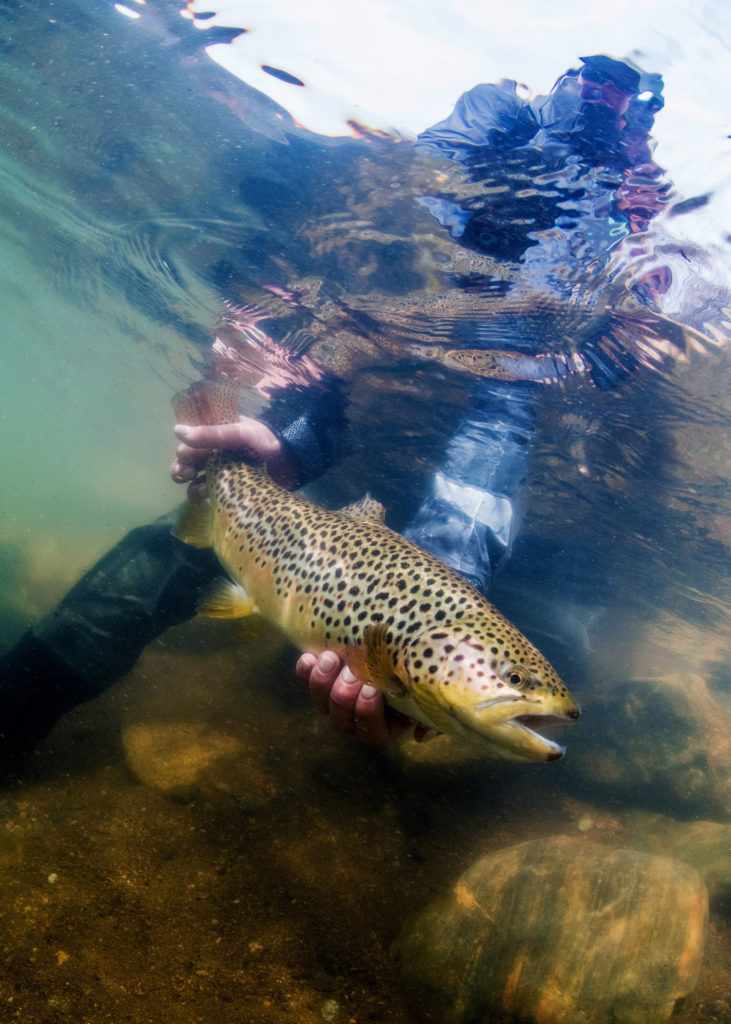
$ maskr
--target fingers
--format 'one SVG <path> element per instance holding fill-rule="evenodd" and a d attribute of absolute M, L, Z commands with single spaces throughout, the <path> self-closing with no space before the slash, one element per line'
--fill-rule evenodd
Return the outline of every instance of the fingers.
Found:
<path fill-rule="evenodd" d="M 338 731 L 354 734 L 364 743 L 380 744 L 400 734 L 408 725 L 408 719 L 387 709 L 382 694 L 373 687 L 358 680 L 333 652 L 325 651 L 318 657 L 311 653 L 303 654 L 297 663 L 296 672 L 298 678 L 308 685 L 317 708 L 323 713 L 328 714 L 333 725 Z"/>
<path fill-rule="evenodd" d="M 329 713 L 329 698 L 332 687 L 341 669 L 340 659 L 332 652 L 326 651 L 318 657 L 311 653 L 303 654 L 297 662 L 296 671 L 297 677 L 309 687 L 311 695 L 318 710 L 325 714 Z"/>
<path fill-rule="evenodd" d="M 211 450 L 221 450 L 234 451 L 254 460 L 264 462 L 272 478 L 285 487 L 293 486 L 296 478 L 296 471 L 291 459 L 277 435 L 264 423 L 249 417 L 240 417 L 238 422 L 214 425 L 188 426 L 179 423 L 174 429 L 176 436 L 181 442 L 170 468 L 171 476 L 175 482 L 184 483 L 193 481 L 204 466 Z"/>
<path fill-rule="evenodd" d="M 180 445 L 177 450 L 176 457 L 171 464 L 170 471 L 173 480 L 178 483 L 187 483 L 193 481 L 205 464 L 208 452 L 202 452 L 184 445 Z"/>
<path fill-rule="evenodd" d="M 295 673 L 298 680 L 306 685 L 308 684 L 311 672 L 318 659 L 314 653 L 310 652 L 306 652 L 301 655 L 296 664 Z"/>
<path fill-rule="evenodd" d="M 341 732 L 359 734 L 359 719 L 357 713 L 358 704 L 364 684 L 354 676 L 352 672 L 345 666 L 340 672 L 332 686 L 329 697 L 329 711 L 330 719 L 335 729 Z"/>
<path fill-rule="evenodd" d="M 189 426 L 178 424 L 174 429 L 177 438 L 184 443 L 180 447 L 186 451 L 186 457 L 193 459 L 196 455 L 204 462 L 211 449 L 240 451 L 265 461 L 280 450 L 281 444 L 276 436 L 263 422 L 247 417 L 241 417 L 237 422 L 213 425 Z M 178 449 L 179 457 L 182 450 Z"/>
<path fill-rule="evenodd" d="M 362 684 L 345 668 L 333 686 L 330 698 L 331 718 L 337 726 L 336 715 L 341 717 L 343 731 L 354 731 L 360 741 L 371 744 L 385 743 L 392 735 L 389 721 L 382 693 L 367 684 Z"/>
<path fill-rule="evenodd" d="M 248 456 L 265 461 L 275 456 L 281 449 L 281 445 L 275 435 L 263 424 L 249 418 L 241 418 L 237 423 L 197 426 L 176 425 L 174 431 L 181 443 L 176 450 L 176 457 L 169 468 L 174 482 L 185 483 L 193 481 L 204 466 L 211 449 L 239 451 Z"/>

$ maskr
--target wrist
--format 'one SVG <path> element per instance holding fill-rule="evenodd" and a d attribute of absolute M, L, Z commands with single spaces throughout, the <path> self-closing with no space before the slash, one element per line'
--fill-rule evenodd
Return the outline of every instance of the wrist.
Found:
<path fill-rule="evenodd" d="M 264 460 L 269 475 L 274 482 L 287 489 L 293 489 L 297 486 L 298 478 L 297 466 L 286 446 L 282 441 L 267 425 L 262 423 Z"/>

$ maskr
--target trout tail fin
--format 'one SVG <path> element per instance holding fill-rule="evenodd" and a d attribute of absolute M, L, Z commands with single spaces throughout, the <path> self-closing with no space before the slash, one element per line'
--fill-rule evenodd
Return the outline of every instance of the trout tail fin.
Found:
<path fill-rule="evenodd" d="M 184 391 L 177 393 L 171 401 L 178 423 L 192 426 L 211 425 L 238 421 L 237 390 L 231 381 L 204 379 L 193 384 Z"/>

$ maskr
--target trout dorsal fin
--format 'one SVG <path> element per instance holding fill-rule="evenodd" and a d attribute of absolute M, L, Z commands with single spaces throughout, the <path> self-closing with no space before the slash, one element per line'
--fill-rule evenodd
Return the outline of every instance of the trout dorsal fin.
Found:
<path fill-rule="evenodd" d="M 369 493 L 362 498 L 346 506 L 340 510 L 342 514 L 346 515 L 354 519 L 381 523 L 385 523 L 385 508 L 381 503 L 371 497 Z"/>
<path fill-rule="evenodd" d="M 177 393 L 171 401 L 178 423 L 191 426 L 210 425 L 225 423 L 232 423 L 238 421 L 237 390 L 233 383 L 227 380 L 212 380 L 204 379 L 193 384 L 184 391 Z"/>

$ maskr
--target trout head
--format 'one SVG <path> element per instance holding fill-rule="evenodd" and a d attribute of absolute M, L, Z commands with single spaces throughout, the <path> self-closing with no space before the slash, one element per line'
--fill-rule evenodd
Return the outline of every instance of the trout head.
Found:
<path fill-rule="evenodd" d="M 441 731 L 490 748 L 494 755 L 513 761 L 551 761 L 561 757 L 565 749 L 537 731 L 543 726 L 574 721 L 579 717 L 580 708 L 552 667 L 530 642 L 504 620 L 489 625 L 460 623 L 452 627 L 433 628 L 417 637 L 407 648 L 403 661 L 409 693 L 433 724 Z"/>

